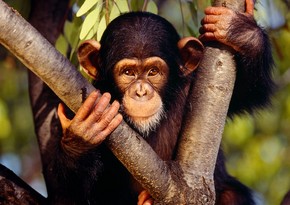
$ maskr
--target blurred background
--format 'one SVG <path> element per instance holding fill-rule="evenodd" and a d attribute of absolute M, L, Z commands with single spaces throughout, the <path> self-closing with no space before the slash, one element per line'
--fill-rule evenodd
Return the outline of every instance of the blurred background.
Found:
<path fill-rule="evenodd" d="M 285 194 L 290 188 L 290 66 L 290 0 L 261 0 L 256 3 L 255 16 L 260 25 L 269 31 L 272 43 L 276 66 L 274 77 L 279 87 L 272 101 L 272 106 L 267 109 L 258 111 L 254 116 L 246 115 L 238 116 L 227 122 L 222 143 L 227 159 L 227 165 L 229 172 L 258 193 L 262 200 L 262 204 L 271 205 L 279 204 Z M 27 73 L 26 68 L 11 54 L 0 45 L 0 162 L 12 170 L 39 192 L 46 196 L 46 191 L 41 171 L 41 165 L 38 146 L 35 134 L 28 94 Z M 210 4 L 210 0 L 179 1 L 173 0 L 154 1 L 158 6 L 158 12 L 175 25 L 181 35 L 198 35 L 199 23 L 203 15 L 203 9 Z M 21 13 L 24 17 L 28 17 L 33 0 L 11 0 L 7 2 Z M 69 43 L 66 37 L 68 31 L 59 36 L 56 47 L 65 53 Z M 84 1 L 71 1 L 75 14 Z M 77 18 L 72 18 L 70 22 L 79 21 L 78 28 L 82 26 L 84 16 Z M 80 32 L 75 26 L 70 32 Z"/>

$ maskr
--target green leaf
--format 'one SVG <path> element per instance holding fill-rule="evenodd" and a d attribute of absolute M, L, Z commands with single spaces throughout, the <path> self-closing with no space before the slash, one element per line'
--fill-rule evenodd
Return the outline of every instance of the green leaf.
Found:
<path fill-rule="evenodd" d="M 110 14 L 110 21 L 111 21 L 117 17 L 122 13 L 130 12 L 129 11 L 129 7 L 127 1 L 128 0 L 117 0 L 116 2 L 115 0 Z"/>
<path fill-rule="evenodd" d="M 8 138 L 11 133 L 12 129 L 11 123 L 8 116 L 8 107 L 4 101 L 0 98 L 0 122 L 1 126 L 0 139 L 3 138 Z"/>
<path fill-rule="evenodd" d="M 144 2 L 144 0 L 131 0 L 130 3 L 131 1 L 131 5 L 132 11 L 139 11 L 143 8 Z"/>
<path fill-rule="evenodd" d="M 71 36 L 72 38 L 72 34 L 74 30 L 73 23 L 69 21 L 65 21 L 64 28 L 63 27 L 64 33 L 64 35 L 67 39 L 70 45 L 72 43 Z"/>
<path fill-rule="evenodd" d="M 150 0 L 147 6 L 147 7 L 146 11 L 156 14 L 158 14 L 158 8 L 154 1 L 152 0 Z"/>
<path fill-rule="evenodd" d="M 80 29 L 81 31 L 80 26 L 76 21 L 72 23 L 74 24 L 73 25 L 71 29 L 70 36 L 68 36 L 68 40 L 72 48 L 74 48 L 76 45 L 77 47 L 76 42 L 78 42 L 79 41 Z"/>
<path fill-rule="evenodd" d="M 97 4 L 99 0 L 85 0 L 85 1 L 76 14 L 77 17 L 79 17 L 83 15 L 89 11 L 93 6 Z"/>
<path fill-rule="evenodd" d="M 100 21 L 97 32 L 97 39 L 99 42 L 101 38 L 104 31 L 105 31 L 106 27 L 107 27 L 106 22 L 105 16 L 103 16 Z"/>
<path fill-rule="evenodd" d="M 96 6 L 87 16 L 84 21 L 82 27 L 80 34 L 80 36 L 79 36 L 81 40 L 85 39 L 85 38 L 91 30 L 95 24 L 99 24 L 99 18 L 101 6 Z"/>
<path fill-rule="evenodd" d="M 99 24 L 95 24 L 90 30 L 89 32 L 84 39 L 84 40 L 91 39 L 96 35 L 98 28 Z"/>
<path fill-rule="evenodd" d="M 198 34 L 197 29 L 192 28 L 191 26 L 187 24 L 186 27 L 190 36 L 198 36 Z"/>
<path fill-rule="evenodd" d="M 83 20 L 81 18 L 75 17 L 74 16 L 72 23 L 73 25 L 70 32 L 70 36 L 67 36 L 68 40 L 70 44 L 71 48 L 70 60 L 73 61 L 73 58 L 75 50 L 77 49 L 80 41 L 79 38 L 81 27 Z"/>
<path fill-rule="evenodd" d="M 60 35 L 59 36 L 55 44 L 55 48 L 62 54 L 63 54 L 65 57 L 68 49 L 68 44 L 64 36 L 62 34 Z"/>
<path fill-rule="evenodd" d="M 31 1 L 29 0 L 5 0 L 4 2 L 15 9 L 16 10 L 21 14 L 21 16 L 25 18 L 26 19 L 28 18 L 30 13 L 31 7 Z"/>

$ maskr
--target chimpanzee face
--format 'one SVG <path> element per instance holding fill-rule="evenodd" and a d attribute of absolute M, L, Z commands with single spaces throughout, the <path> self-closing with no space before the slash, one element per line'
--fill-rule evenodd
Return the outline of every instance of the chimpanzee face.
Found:
<path fill-rule="evenodd" d="M 160 120 L 166 116 L 166 104 L 170 103 L 170 99 L 176 97 L 176 89 L 181 80 L 190 74 L 197 66 L 203 54 L 203 46 L 198 40 L 192 37 L 180 39 L 174 27 L 166 20 L 156 15 L 142 12 L 134 12 L 122 15 L 111 22 L 104 33 L 100 44 L 92 40 L 87 41 L 80 46 L 78 55 L 80 63 L 85 69 L 89 75 L 93 77 L 96 81 L 101 81 L 104 87 L 115 95 L 121 104 L 121 111 L 125 119 L 141 133 L 144 135 L 148 134 L 160 124 Z"/>
<path fill-rule="evenodd" d="M 169 68 L 165 61 L 158 57 L 150 57 L 142 60 L 136 59 L 123 59 L 114 66 L 114 81 L 123 95 L 121 104 L 122 110 L 126 115 L 127 119 L 142 133 L 147 133 L 154 128 L 158 124 L 164 113 L 164 109 L 161 94 L 163 89 L 167 83 L 169 75 Z"/>

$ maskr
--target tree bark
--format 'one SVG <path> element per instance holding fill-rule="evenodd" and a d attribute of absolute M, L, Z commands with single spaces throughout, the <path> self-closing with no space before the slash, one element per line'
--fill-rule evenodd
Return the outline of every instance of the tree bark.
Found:
<path fill-rule="evenodd" d="M 152 195 L 160 204 L 214 204 L 215 199 L 213 177 L 215 162 L 220 143 L 221 137 L 234 82 L 235 73 L 231 55 L 226 51 L 220 51 L 214 47 L 207 48 L 205 59 L 198 71 L 198 76 L 191 93 L 189 100 L 190 107 L 177 155 L 176 161 L 168 163 L 161 160 L 147 143 L 130 128 L 124 121 L 105 142 L 111 150 L 133 175 Z M 53 46 L 23 19 L 0 0 L 0 42 L 22 61 L 25 65 L 43 80 L 73 111 L 77 111 L 85 97 L 96 88 L 87 82 L 68 60 L 55 50 Z M 231 5 L 231 1 L 224 1 L 222 5 Z M 218 59 L 212 62 L 218 52 Z"/>
<path fill-rule="evenodd" d="M 230 102 L 234 87 L 236 76 L 236 67 L 233 54 L 232 49 L 217 43 L 206 46 L 203 60 L 196 72 L 196 78 L 192 85 L 190 93 L 188 97 L 188 109 L 186 115 L 176 159 L 179 163 L 184 173 L 184 178 L 188 185 L 193 188 L 204 187 L 203 182 L 209 185 L 211 190 L 214 190 L 214 186 L 213 175 L 220 144 Z M 245 2 L 234 0 L 214 0 L 212 6 L 222 6 L 227 7 L 236 11 L 245 12 Z"/>
<path fill-rule="evenodd" d="M 0 204 L 11 204 L 15 205 L 28 204 L 32 205 L 41 204 L 45 205 L 46 201 L 44 197 L 34 190 L 10 170 L 0 164 Z"/>

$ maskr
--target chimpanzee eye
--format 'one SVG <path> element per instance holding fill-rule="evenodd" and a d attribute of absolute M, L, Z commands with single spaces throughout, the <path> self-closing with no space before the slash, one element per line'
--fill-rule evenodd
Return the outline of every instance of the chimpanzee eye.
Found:
<path fill-rule="evenodd" d="M 127 75 L 128 76 L 135 76 L 135 74 L 134 69 L 130 68 L 127 68 L 123 70 L 123 74 Z"/>
<path fill-rule="evenodd" d="M 159 69 L 156 67 L 154 67 L 149 71 L 148 76 L 154 76 L 158 74 L 159 73 Z"/>

